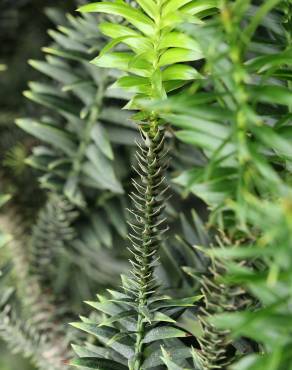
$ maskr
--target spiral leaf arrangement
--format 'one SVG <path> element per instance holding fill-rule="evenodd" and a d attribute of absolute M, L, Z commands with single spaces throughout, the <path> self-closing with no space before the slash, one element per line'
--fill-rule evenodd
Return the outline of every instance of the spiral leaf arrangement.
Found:
<path fill-rule="evenodd" d="M 204 297 L 204 304 L 200 308 L 198 318 L 201 324 L 203 331 L 203 336 L 199 340 L 201 351 L 198 355 L 201 359 L 204 370 L 209 370 L 221 368 L 225 368 L 232 363 L 233 358 L 228 353 L 228 347 L 231 343 L 229 336 L 230 332 L 227 330 L 219 330 L 212 325 L 208 320 L 213 315 L 222 312 L 232 312 L 236 307 L 231 303 L 230 290 L 226 285 L 219 281 L 224 270 L 218 261 L 214 260 L 208 270 L 208 273 L 204 274 L 201 279 L 202 293 Z"/>
<path fill-rule="evenodd" d="M 150 299 L 157 294 L 157 284 L 154 275 L 154 269 L 158 261 L 157 251 L 160 244 L 162 235 L 166 230 L 163 226 L 166 220 L 162 214 L 165 204 L 165 200 L 163 196 L 167 189 L 164 183 L 164 176 L 165 165 L 163 161 L 164 134 L 157 127 L 153 132 L 141 131 L 144 144 L 144 148 L 140 146 L 137 153 L 138 169 L 137 171 L 142 179 L 140 185 L 135 181 L 133 184 L 136 190 L 131 196 L 135 207 L 134 213 L 136 223 L 129 223 L 134 233 L 129 235 L 132 245 L 131 253 L 134 255 L 131 261 L 132 268 L 131 276 L 124 287 L 129 293 L 136 305 L 136 310 L 138 315 L 136 328 L 137 334 L 135 348 L 135 353 L 133 369 L 140 369 L 143 358 L 143 341 L 147 324 L 155 311 L 151 306 Z"/>

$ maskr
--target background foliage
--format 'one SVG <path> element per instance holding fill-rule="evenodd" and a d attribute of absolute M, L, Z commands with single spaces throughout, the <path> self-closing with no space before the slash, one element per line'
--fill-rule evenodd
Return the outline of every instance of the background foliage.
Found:
<path fill-rule="evenodd" d="M 292 368 L 291 295 L 291 70 L 292 6 L 290 0 L 248 1 L 140 1 L 129 3 L 117 1 L 87 5 L 82 9 L 90 13 L 78 14 L 71 11 L 81 3 L 19 1 L 11 6 L 3 0 L 1 39 L 5 40 L 5 47 L 1 53 L 1 67 L 0 158 L 1 219 L 0 334 L 11 350 L 29 359 L 28 369 L 63 370 L 74 355 L 69 344 L 75 342 L 76 365 L 85 368 L 219 369 L 284 370 Z M 135 157 L 139 126 L 146 134 L 155 120 L 165 132 L 165 148 L 171 153 L 165 179 L 172 197 L 164 202 L 160 197 L 170 229 L 167 239 L 150 223 L 151 238 L 160 240 L 160 263 L 152 266 L 148 285 L 155 290 L 145 307 L 136 304 L 132 292 L 139 294 L 143 251 L 133 238 L 129 241 L 126 208 L 130 207 L 129 193 L 139 189 L 139 176 L 145 186 L 157 163 L 149 163 L 144 149 Z M 137 350 L 136 312 L 143 323 L 143 363 L 132 355 Z M 4 358 L 0 366 L 7 370 L 25 366 L 21 357 Z M 129 279 L 128 248 L 131 244 L 134 251 L 134 279 Z M 128 108 L 141 110 L 134 117 L 122 107 L 129 101 Z M 81 322 L 75 323 L 76 330 L 67 324 L 81 314 Z M 164 167 L 154 143 L 154 151 L 150 153 Z M 156 291 L 154 280 L 159 282 L 160 292 Z M 154 38 L 155 54 L 149 46 Z M 30 15 L 38 9 L 39 18 Z M 93 309 L 81 303 L 88 300 Z M 124 291 L 120 290 L 120 273 Z"/>

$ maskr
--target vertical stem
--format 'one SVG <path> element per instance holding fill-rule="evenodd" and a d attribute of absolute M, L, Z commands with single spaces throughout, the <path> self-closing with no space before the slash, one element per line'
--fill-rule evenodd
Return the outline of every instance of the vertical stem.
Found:
<path fill-rule="evenodd" d="M 141 149 L 141 154 L 138 158 L 139 167 L 142 172 L 141 179 L 142 187 L 146 191 L 142 195 L 137 187 L 139 202 L 135 198 L 136 207 L 139 211 L 142 205 L 142 214 L 137 218 L 139 231 L 134 230 L 139 238 L 140 247 L 134 244 L 134 250 L 139 251 L 135 258 L 136 262 L 132 263 L 133 267 L 132 275 L 136 276 L 136 284 L 138 285 L 136 302 L 138 315 L 137 319 L 135 351 L 134 359 L 130 366 L 130 370 L 140 370 L 143 363 L 143 340 L 146 332 L 147 320 L 145 316 L 145 308 L 147 311 L 148 301 L 149 297 L 154 294 L 156 287 L 154 276 L 154 264 L 159 244 L 157 237 L 163 233 L 156 225 L 158 224 L 164 207 L 164 203 L 163 199 L 158 199 L 164 192 L 165 189 L 161 191 L 161 186 L 163 182 L 163 172 L 165 168 L 161 163 L 161 154 L 163 150 L 164 136 L 164 131 L 159 128 L 158 122 L 154 114 L 153 114 L 148 124 L 143 125 L 141 129 L 142 136 L 144 140 L 145 150 Z M 159 65 L 160 52 L 159 47 L 161 36 L 161 18 L 162 0 L 156 0 L 160 10 L 159 16 L 156 20 L 156 30 L 153 42 L 154 57 L 152 65 L 153 69 L 150 79 L 152 89 L 149 99 L 164 99 L 166 94 L 162 86 L 161 75 L 161 71 Z M 144 198 L 141 205 L 141 194 Z M 139 157 L 143 162 L 142 166 L 139 160 Z M 158 78 L 161 83 L 156 83 Z M 160 85 L 159 89 L 156 85 Z"/>
<path fill-rule="evenodd" d="M 140 370 L 143 362 L 143 342 L 148 322 L 145 312 L 148 308 L 149 299 L 155 292 L 157 287 L 154 275 L 154 265 L 157 259 L 157 253 L 160 243 L 159 239 L 163 231 L 159 229 L 158 225 L 166 220 L 161 218 L 164 206 L 164 202 L 161 196 L 165 191 L 160 187 L 163 183 L 163 175 L 165 166 L 161 165 L 161 154 L 163 151 L 164 131 L 160 129 L 156 121 L 152 121 L 151 123 L 141 128 L 141 131 L 144 142 L 144 146 L 137 157 L 141 172 L 141 183 L 140 188 L 143 188 L 143 194 L 139 193 L 140 204 L 133 198 L 136 209 L 141 211 L 136 219 L 138 224 L 133 227 L 137 230 L 136 234 L 141 244 L 137 246 L 132 238 L 135 258 L 135 262 L 132 262 L 133 268 L 132 272 L 135 277 L 136 292 L 137 314 L 135 353 L 133 362 L 130 366 L 130 370 Z"/>

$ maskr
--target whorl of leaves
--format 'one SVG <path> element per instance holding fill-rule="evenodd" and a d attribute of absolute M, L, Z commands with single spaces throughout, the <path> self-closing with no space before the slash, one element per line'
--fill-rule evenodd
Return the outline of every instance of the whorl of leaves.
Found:
<path fill-rule="evenodd" d="M 195 23 L 201 23 L 200 17 L 204 17 L 204 12 L 214 8 L 214 2 L 207 1 L 206 4 L 196 4 L 190 0 L 184 1 L 173 1 L 156 0 L 144 1 L 139 0 L 128 5 L 125 1 L 102 2 L 89 4 L 80 8 L 81 13 L 95 12 L 105 14 L 112 14 L 122 18 L 126 24 L 114 24 L 107 22 L 101 23 L 99 28 L 102 33 L 112 39 L 92 62 L 95 65 L 105 68 L 114 68 L 124 72 L 122 76 L 118 78 L 114 86 L 127 90 L 132 94 L 132 98 L 126 107 L 132 109 L 142 109 L 138 102 L 144 99 L 165 99 L 168 93 L 188 84 L 188 82 L 201 77 L 195 68 L 184 63 L 202 59 L 202 54 L 196 42 L 183 32 L 179 31 L 179 26 L 187 19 Z M 121 51 L 111 51 L 118 46 Z"/>

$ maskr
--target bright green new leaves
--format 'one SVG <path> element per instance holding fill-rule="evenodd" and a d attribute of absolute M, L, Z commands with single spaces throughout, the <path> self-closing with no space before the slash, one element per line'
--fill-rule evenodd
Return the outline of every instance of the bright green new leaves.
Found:
<path fill-rule="evenodd" d="M 159 7 L 156 1 L 154 0 L 137 0 L 137 2 L 146 14 L 155 21 L 156 21 L 159 15 Z"/>
<path fill-rule="evenodd" d="M 153 34 L 154 30 L 154 23 L 145 15 L 140 11 L 130 6 L 126 3 L 122 1 L 118 1 L 114 2 L 104 2 L 89 4 L 84 6 L 79 9 L 79 11 L 86 12 L 102 13 L 120 16 L 124 18 L 133 25 L 140 31 L 146 34 L 146 35 Z"/>
<path fill-rule="evenodd" d="M 169 1 L 164 1 L 165 5 L 163 9 L 163 15 L 167 15 L 173 12 L 177 12 L 177 11 L 189 14 L 197 14 L 203 11 L 215 8 L 219 5 L 217 0 L 201 0 L 197 1 L 189 0 L 171 0 Z"/>
<path fill-rule="evenodd" d="M 133 94 L 133 100 L 126 106 L 130 108 L 136 108 L 139 99 L 151 98 L 165 98 L 167 93 L 184 85 L 189 81 L 201 78 L 200 74 L 192 67 L 180 63 L 190 62 L 202 59 L 202 53 L 198 44 L 193 39 L 177 29 L 180 24 L 207 9 L 216 7 L 215 1 L 208 1 L 204 6 L 201 2 L 187 1 L 169 1 L 137 0 L 139 8 L 135 8 L 123 1 L 93 3 L 80 8 L 80 12 L 94 12 L 117 15 L 122 17 L 127 21 L 128 25 L 104 23 L 100 25 L 101 32 L 113 39 L 92 63 L 99 67 L 120 69 L 128 75 L 123 76 L 116 82 L 115 87 L 120 87 L 128 90 Z M 124 51 L 120 44 L 126 45 L 132 52 Z M 116 47 L 123 51 L 112 51 Z M 145 78 L 141 82 L 140 77 Z"/>
<path fill-rule="evenodd" d="M 190 50 L 182 48 L 171 48 L 164 52 L 159 59 L 158 64 L 158 66 L 162 67 L 162 66 L 189 61 L 197 60 L 202 58 L 202 55 L 195 51 Z M 180 79 L 178 77 L 178 75 L 176 79 Z"/>
<path fill-rule="evenodd" d="M 198 56 L 201 55 L 201 50 L 199 45 L 194 39 L 187 35 L 183 33 L 177 31 L 173 31 L 166 34 L 165 35 L 161 40 L 159 44 L 159 49 L 174 48 L 184 48 L 190 50 L 196 51 Z"/>
<path fill-rule="evenodd" d="M 203 78 L 195 69 L 187 65 L 183 64 L 175 64 L 177 65 L 170 66 L 164 69 L 162 73 L 162 77 L 163 81 L 178 80 L 190 80 Z"/>

